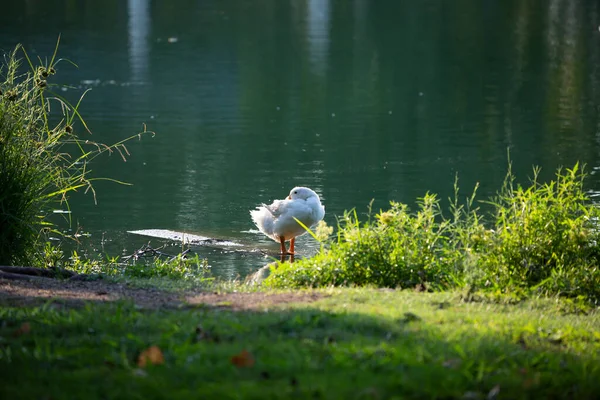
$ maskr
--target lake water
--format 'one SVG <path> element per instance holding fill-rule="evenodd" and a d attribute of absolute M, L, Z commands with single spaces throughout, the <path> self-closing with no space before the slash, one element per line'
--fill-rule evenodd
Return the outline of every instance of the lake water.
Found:
<path fill-rule="evenodd" d="M 92 138 L 109 144 L 141 131 L 143 123 L 157 135 L 127 144 L 131 155 L 125 164 L 118 156 L 104 157 L 92 165 L 96 174 L 133 183 L 133 187 L 99 182 L 97 206 L 91 196 L 75 195 L 71 203 L 76 223 L 91 235 L 86 244 L 113 255 L 131 252 L 150 240 L 157 247 L 163 241 L 126 233 L 138 229 L 168 229 L 227 239 L 277 252 L 278 245 L 255 232 L 248 211 L 257 204 L 286 196 L 294 185 L 310 186 L 322 196 L 328 224 L 335 225 L 337 216 L 354 207 L 363 214 L 372 198 L 375 210 L 386 207 L 391 199 L 410 204 L 429 190 L 447 199 L 457 172 L 465 195 L 480 181 L 480 199 L 497 191 L 506 171 L 507 147 L 520 180 L 525 182 L 533 164 L 543 167 L 543 178 L 550 178 L 558 166 L 584 162 L 592 174 L 587 189 L 600 191 L 600 178 L 593 173 L 600 165 L 600 3 L 596 0 L 466 0 L 461 2 L 377 0 L 236 0 L 122 1 L 31 0 L 6 2 L 0 15 L 0 52 L 6 53 L 22 42 L 32 56 L 50 56 L 60 33 L 59 55 L 78 64 L 60 63 L 56 80 L 73 87 L 63 93 L 73 99 L 91 87 L 80 110 L 94 133 Z M 245 275 L 270 261 L 262 255 L 200 247 L 195 249 L 223 276 Z M 299 254 L 309 255 L 318 245 L 306 234 L 298 243 Z"/>

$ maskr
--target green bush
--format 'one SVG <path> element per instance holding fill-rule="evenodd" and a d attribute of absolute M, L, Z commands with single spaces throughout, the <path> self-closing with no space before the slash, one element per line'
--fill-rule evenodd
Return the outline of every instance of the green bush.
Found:
<path fill-rule="evenodd" d="M 52 90 L 58 86 L 53 82 L 57 67 L 56 52 L 49 62 L 35 66 L 23 51 L 28 67 L 23 73 L 18 53 L 23 49 L 18 45 L 0 67 L 0 265 L 40 265 L 43 258 L 40 254 L 48 232 L 61 233 L 53 226 L 48 218 L 54 208 L 68 208 L 68 194 L 79 189 L 93 190 L 88 163 L 100 154 L 117 150 L 123 157 L 128 154 L 123 142 L 137 135 L 111 146 L 80 139 L 76 129 L 87 130 L 87 126 L 77 110 L 83 97 L 74 106 Z"/>
<path fill-rule="evenodd" d="M 276 287 L 287 286 L 315 286 L 349 284 L 356 285 L 374 285 L 384 287 L 413 287 L 418 284 L 426 283 L 439 289 L 455 285 L 461 270 L 463 254 L 460 250 L 458 239 L 451 234 L 453 227 L 462 220 L 452 221 L 442 218 L 438 199 L 433 195 L 428 194 L 418 202 L 419 210 L 415 213 L 410 213 L 406 205 L 392 202 L 390 210 L 381 213 L 376 216 L 376 221 L 360 224 L 355 213 L 345 213 L 338 232 L 338 240 L 311 259 L 301 260 L 293 264 L 284 264 L 275 269 L 265 283 Z"/>
<path fill-rule="evenodd" d="M 376 221 L 360 223 L 355 213 L 346 213 L 338 227 L 337 239 L 325 244 L 316 256 L 291 263 L 283 263 L 274 268 L 264 284 L 271 287 L 287 287 L 345 285 L 373 285 L 381 287 L 413 287 L 421 283 L 432 290 L 469 285 L 474 288 L 504 293 L 536 293 L 584 298 L 593 301 L 600 301 L 600 231 L 597 224 L 600 219 L 599 209 L 590 200 L 584 190 L 584 174 L 576 164 L 574 169 L 558 170 L 555 180 L 543 184 L 538 181 L 539 170 L 535 169 L 531 185 L 525 188 L 514 184 L 514 177 L 509 169 L 505 183 L 496 197 L 486 202 L 492 208 L 485 220 L 473 206 L 476 191 L 464 205 L 459 205 L 457 183 L 450 218 L 443 216 L 437 197 L 429 194 L 419 201 L 417 212 L 410 212 L 406 205 L 392 202 L 390 209 L 377 215 Z"/>
<path fill-rule="evenodd" d="M 535 169 L 531 185 L 526 188 L 514 185 L 514 178 L 510 172 L 498 196 L 490 202 L 493 207 L 491 231 L 480 239 L 482 243 L 477 252 L 479 275 L 473 282 L 481 286 L 489 286 L 498 288 L 531 289 L 540 293 L 565 295 L 570 297 L 583 295 L 600 300 L 600 274 L 598 270 L 600 263 L 600 232 L 598 225 L 600 214 L 598 207 L 592 204 L 584 190 L 584 175 L 576 164 L 573 169 L 557 170 L 556 179 L 548 183 L 538 182 L 539 170 Z"/>

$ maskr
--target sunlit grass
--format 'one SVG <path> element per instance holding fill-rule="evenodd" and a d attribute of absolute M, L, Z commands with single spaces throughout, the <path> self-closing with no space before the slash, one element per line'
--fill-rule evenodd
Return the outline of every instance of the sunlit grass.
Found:
<path fill-rule="evenodd" d="M 30 309 L 0 309 L 1 328 L 0 371 L 4 379 L 0 391 L 3 398 L 132 398 L 143 397 L 196 398 L 402 398 L 486 398 L 496 392 L 503 398 L 592 398 L 600 389 L 600 320 L 596 312 L 585 315 L 567 314 L 556 300 L 535 299 L 515 305 L 485 302 L 465 302 L 459 293 L 421 293 L 367 289 L 328 289 L 321 292 L 327 297 L 313 303 L 269 306 L 269 311 L 231 311 L 224 307 L 202 307 L 177 310 L 141 310 L 132 304 L 89 305 L 82 309 L 66 310 L 51 305 Z M 159 365 L 138 367 L 138 354 L 151 346 L 157 346 L 165 358 Z M 246 349 L 253 360 L 245 366 L 236 365 L 231 359 Z M 22 332 L 22 324 L 28 324 L 28 332 Z"/>

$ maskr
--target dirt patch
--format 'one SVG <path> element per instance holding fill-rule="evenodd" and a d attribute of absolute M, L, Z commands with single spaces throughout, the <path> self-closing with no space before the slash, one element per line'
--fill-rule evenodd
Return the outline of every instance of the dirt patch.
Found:
<path fill-rule="evenodd" d="M 113 283 L 102 281 L 66 281 L 44 278 L 38 278 L 34 280 L 23 281 L 7 280 L 0 279 L 0 306 L 34 306 L 42 304 L 51 299 L 55 300 L 57 304 L 75 307 L 81 306 L 88 302 L 110 302 L 123 300 L 135 303 L 138 307 L 151 309 L 164 308 L 176 308 L 205 305 L 211 307 L 220 307 L 237 310 L 259 309 L 284 303 L 297 302 L 311 302 L 325 296 L 321 293 L 311 292 L 265 293 L 258 292 L 248 293 L 182 292 L 172 292 L 151 288 L 139 288 L 131 287 L 126 284 Z"/>
<path fill-rule="evenodd" d="M 237 309 L 251 309 L 264 308 L 284 303 L 301 302 L 305 303 L 314 301 L 326 296 L 322 294 L 314 292 L 297 292 L 275 293 L 267 293 L 255 292 L 253 293 L 205 293 L 193 294 L 186 296 L 186 303 L 192 305 L 199 305 L 203 304 Z"/>

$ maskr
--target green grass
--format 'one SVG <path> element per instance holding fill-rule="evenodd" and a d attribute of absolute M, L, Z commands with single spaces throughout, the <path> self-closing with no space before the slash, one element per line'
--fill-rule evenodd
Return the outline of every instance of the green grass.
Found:
<path fill-rule="evenodd" d="M 197 283 L 204 283 L 213 280 L 211 268 L 207 260 L 195 255 L 190 256 L 179 254 L 169 259 L 164 259 L 157 255 L 147 260 L 139 260 L 131 262 L 125 261 L 117 257 L 108 257 L 104 260 L 94 259 L 80 256 L 75 250 L 67 260 L 60 248 L 47 245 L 44 255 L 53 254 L 53 261 L 48 260 L 47 265 L 65 268 L 83 274 L 100 275 L 113 278 L 138 278 L 143 279 L 156 278 L 158 282 L 162 282 L 162 278 L 173 281 Z"/>
<path fill-rule="evenodd" d="M 200 307 L 187 309 L 146 311 L 126 303 L 102 305 L 89 304 L 82 309 L 63 309 L 50 303 L 43 307 L 22 309 L 0 308 L 0 369 L 2 398 L 87 398 L 208 398 L 223 399 L 246 398 L 374 399 L 393 398 L 484 398 L 499 390 L 498 398 L 594 398 L 600 390 L 600 318 L 596 309 L 583 316 L 562 301 L 533 299 L 515 304 L 496 302 L 464 302 L 459 293 L 422 293 L 364 289 L 328 289 L 321 292 L 330 296 L 309 304 L 271 306 L 269 311 L 232 311 L 225 308 Z M 142 370 L 135 365 L 138 353 L 155 344 L 163 351 L 165 362 Z M 241 368 L 233 365 L 230 359 L 246 348 L 256 360 L 252 367 Z M 25 322 L 30 324 L 30 332 L 14 336 L 14 332 Z M 199 338 L 195 330 L 200 324 L 210 339 Z"/>

